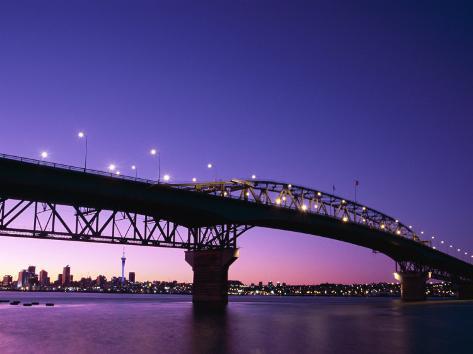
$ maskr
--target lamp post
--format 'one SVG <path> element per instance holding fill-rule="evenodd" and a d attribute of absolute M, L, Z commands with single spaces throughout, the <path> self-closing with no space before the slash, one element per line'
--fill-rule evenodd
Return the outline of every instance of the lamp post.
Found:
<path fill-rule="evenodd" d="M 161 167 L 160 158 L 160 151 L 154 148 L 153 147 L 150 151 L 150 155 L 152 156 L 156 156 L 157 154 L 158 166 L 158 185 L 160 182 L 160 174 Z"/>
<path fill-rule="evenodd" d="M 42 160 L 43 160 L 47 159 L 49 155 L 47 151 L 42 151 L 40 154 Z"/>
<path fill-rule="evenodd" d="M 214 164 L 210 163 L 208 163 L 207 166 L 208 169 L 211 170 L 213 169 L 214 171 L 214 180 L 217 181 L 217 177 L 216 170 Z"/>
<path fill-rule="evenodd" d="M 131 168 L 134 172 L 135 170 L 135 179 L 139 178 L 138 177 L 138 170 L 136 166 L 137 165 L 132 165 Z"/>
<path fill-rule="evenodd" d="M 84 165 L 84 171 L 88 170 L 87 169 L 87 165 L 88 147 L 88 138 L 84 131 L 80 131 L 78 134 L 78 138 L 81 139 L 85 139 L 85 148 Z"/>

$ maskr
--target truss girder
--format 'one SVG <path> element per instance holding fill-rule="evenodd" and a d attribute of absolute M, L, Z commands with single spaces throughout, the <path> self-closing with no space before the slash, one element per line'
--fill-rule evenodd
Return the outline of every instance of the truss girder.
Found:
<path fill-rule="evenodd" d="M 108 243 L 112 243 L 190 249 L 210 249 L 236 247 L 236 238 L 252 227 L 248 225 L 237 225 L 233 224 L 213 225 L 195 228 L 188 228 L 170 221 L 162 219 L 157 216 L 142 215 L 114 210 L 89 209 L 78 206 L 69 206 L 29 201 L 0 198 L 0 235 L 6 236 L 23 237 L 42 239 L 53 239 Z"/>

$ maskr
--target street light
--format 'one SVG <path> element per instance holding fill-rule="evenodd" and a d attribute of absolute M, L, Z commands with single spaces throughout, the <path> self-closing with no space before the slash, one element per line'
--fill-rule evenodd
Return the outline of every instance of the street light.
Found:
<path fill-rule="evenodd" d="M 256 179 L 256 175 L 254 173 L 251 177 L 252 179 Z"/>
<path fill-rule="evenodd" d="M 167 174 L 166 173 L 163 177 L 164 181 L 167 182 L 170 180 L 170 176 Z"/>
<path fill-rule="evenodd" d="M 156 156 L 157 154 L 158 162 L 158 185 L 160 182 L 160 171 L 161 167 L 160 158 L 160 151 L 154 148 L 153 147 L 150 151 L 150 155 L 152 156 Z"/>
<path fill-rule="evenodd" d="M 111 163 L 108 167 L 109 171 L 110 171 L 112 172 L 116 170 L 116 165 L 112 163 L 112 165 Z"/>
<path fill-rule="evenodd" d="M 131 168 L 134 172 L 135 170 L 135 178 L 139 177 L 138 176 L 138 171 L 136 165 L 132 165 Z"/>
<path fill-rule="evenodd" d="M 193 183 L 197 182 L 197 178 L 193 177 L 195 178 L 192 178 L 192 182 L 195 182 Z"/>
<path fill-rule="evenodd" d="M 42 151 L 40 154 L 40 155 L 43 160 L 47 158 L 48 158 L 49 155 L 47 151 Z"/>
<path fill-rule="evenodd" d="M 84 172 L 87 168 L 87 164 L 88 146 L 88 139 L 86 133 L 82 131 L 81 130 L 78 134 L 78 138 L 81 139 L 85 139 L 85 149 L 84 166 Z"/>

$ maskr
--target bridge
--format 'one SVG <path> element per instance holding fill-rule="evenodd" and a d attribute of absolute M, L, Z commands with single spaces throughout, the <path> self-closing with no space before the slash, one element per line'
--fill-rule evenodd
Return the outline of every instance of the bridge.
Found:
<path fill-rule="evenodd" d="M 10 237 L 107 243 L 153 247 L 185 248 L 185 259 L 192 267 L 194 274 L 193 302 L 197 304 L 227 304 L 228 267 L 238 258 L 237 239 L 246 231 L 254 227 L 261 227 L 293 231 L 347 242 L 383 253 L 396 262 L 395 276 L 401 283 L 401 298 L 406 301 L 424 300 L 426 279 L 432 278 L 456 283 L 460 298 L 473 298 L 473 265 L 435 249 L 409 226 L 396 219 L 365 205 L 314 189 L 274 181 L 237 179 L 205 183 L 174 184 L 164 183 L 42 161 L 0 154 L 0 235 Z"/>

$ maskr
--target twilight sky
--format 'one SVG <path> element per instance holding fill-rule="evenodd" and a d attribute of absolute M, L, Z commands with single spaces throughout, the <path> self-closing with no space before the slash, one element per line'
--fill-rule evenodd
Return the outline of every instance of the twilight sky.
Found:
<path fill-rule="evenodd" d="M 247 178 L 254 172 L 258 177 L 290 182 L 330 191 L 334 183 L 338 195 L 353 198 L 353 179 L 360 181 L 357 199 L 412 226 L 469 252 L 473 252 L 471 221 L 473 189 L 473 7 L 469 1 L 365 1 L 348 2 L 334 1 L 73 1 L 15 1 L 0 3 L 0 152 L 37 158 L 42 150 L 48 150 L 51 161 L 82 166 L 84 143 L 76 138 L 78 130 L 85 130 L 89 138 L 89 167 L 104 170 L 113 161 L 125 175 L 135 163 L 141 177 L 156 177 L 156 165 L 147 152 L 156 146 L 162 155 L 162 173 L 169 173 L 175 181 L 214 178 L 205 166 L 212 161 L 219 179 L 236 177 Z M 254 229 L 240 238 L 240 259 L 230 268 L 230 278 L 250 282 L 275 280 L 296 283 L 392 281 L 393 261 L 363 248 L 318 237 L 266 229 Z M 0 274 L 14 274 L 31 264 L 56 276 L 67 263 L 76 277 L 102 273 L 109 277 L 120 273 L 121 246 L 52 241 L 40 241 L 0 237 Z M 127 247 L 127 271 L 136 271 L 138 280 L 152 279 L 190 281 L 193 276 L 181 250 Z"/>

